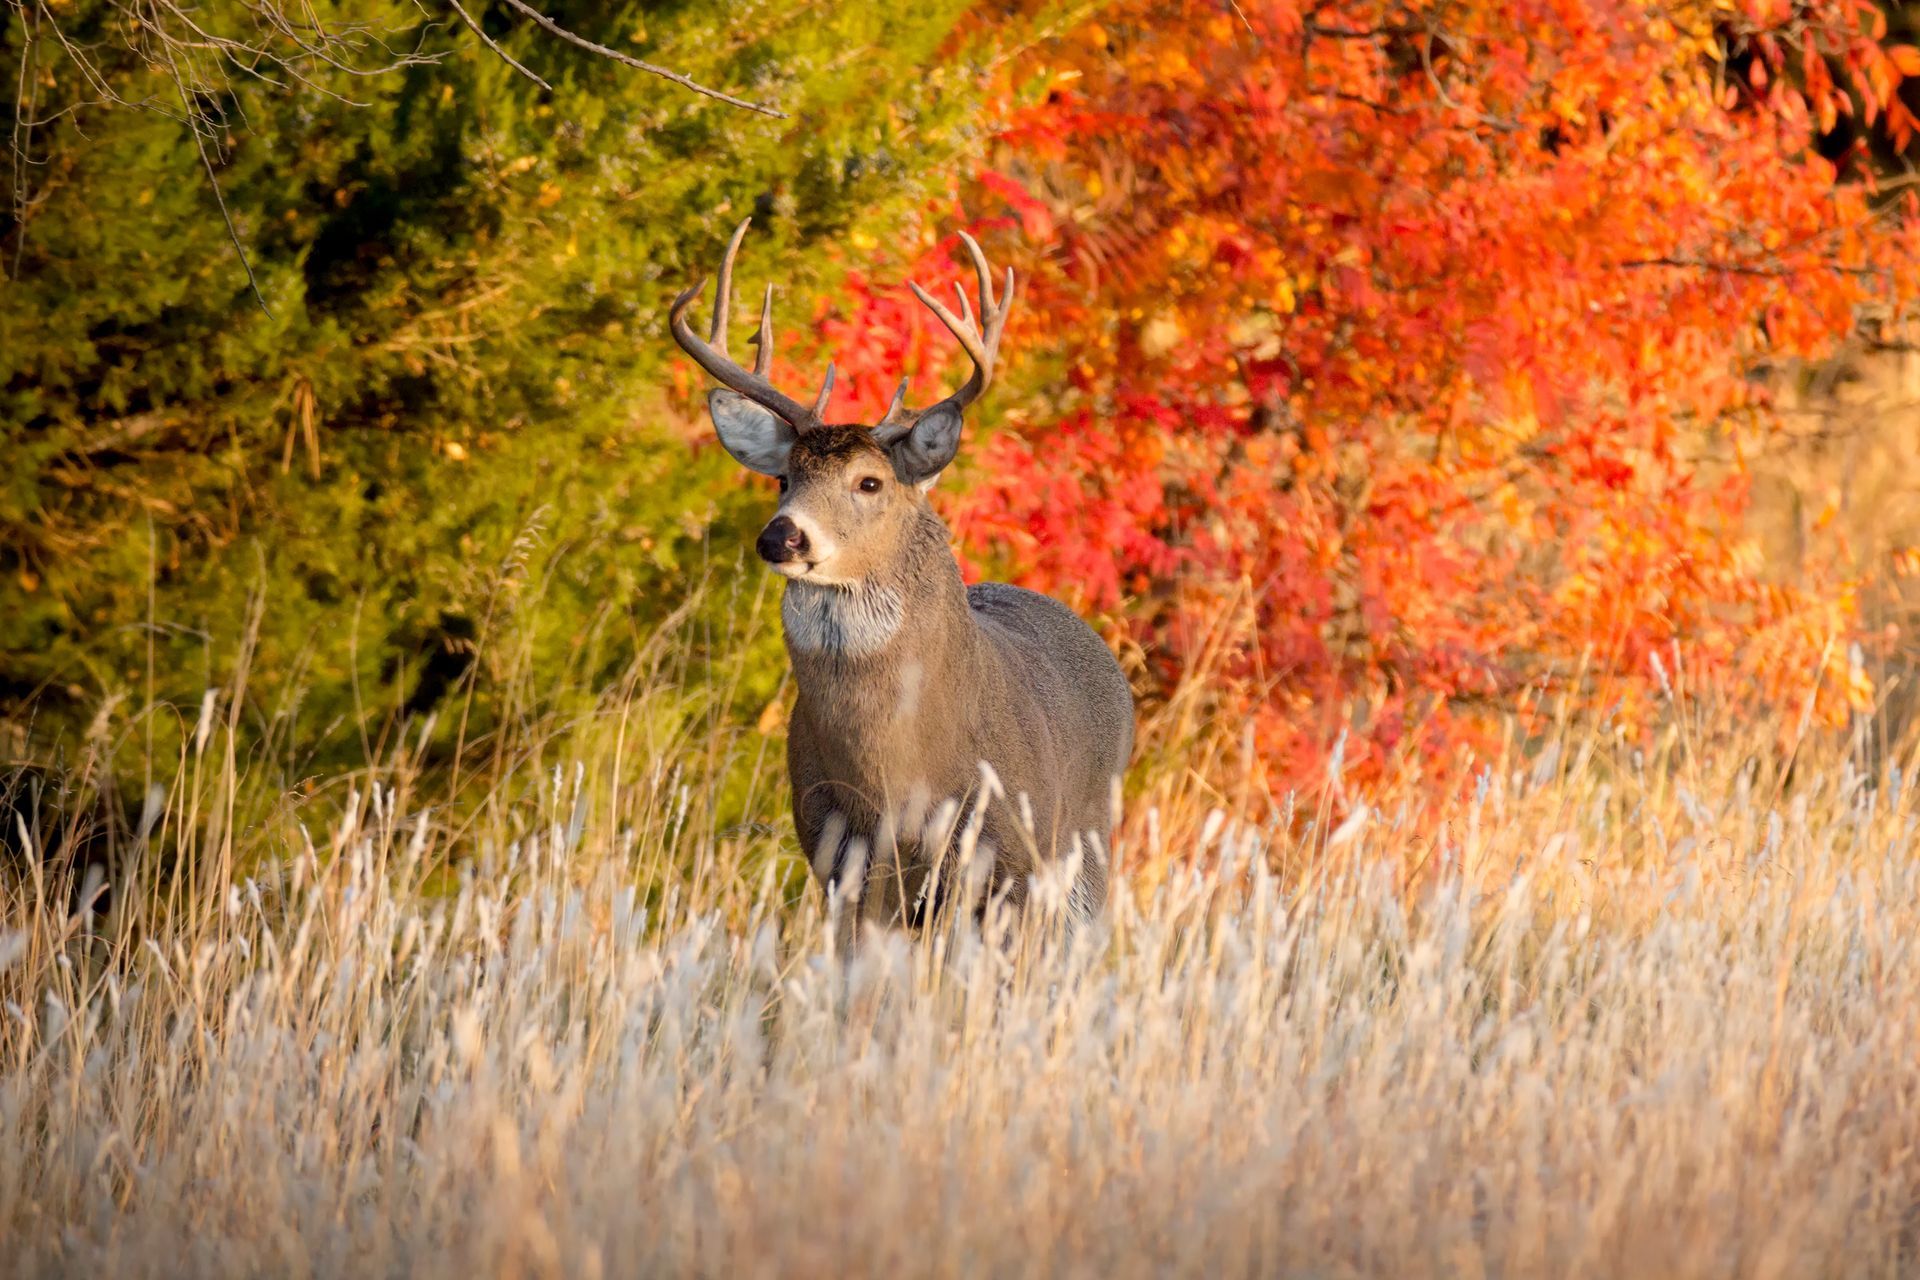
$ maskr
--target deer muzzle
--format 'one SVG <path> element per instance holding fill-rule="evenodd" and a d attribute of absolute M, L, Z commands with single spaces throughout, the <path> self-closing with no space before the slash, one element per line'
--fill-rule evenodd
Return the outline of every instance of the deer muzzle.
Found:
<path fill-rule="evenodd" d="M 756 550 L 763 560 L 775 566 L 809 559 L 810 541 L 806 533 L 793 519 L 786 515 L 776 515 L 763 529 L 756 542 Z"/>

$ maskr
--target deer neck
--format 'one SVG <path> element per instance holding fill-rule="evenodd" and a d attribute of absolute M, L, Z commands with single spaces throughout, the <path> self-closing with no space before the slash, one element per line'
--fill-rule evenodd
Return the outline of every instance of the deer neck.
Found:
<path fill-rule="evenodd" d="M 865 675 L 884 676 L 903 662 L 915 662 L 928 671 L 948 665 L 970 643 L 972 626 L 963 583 L 948 543 L 944 524 L 929 509 L 910 531 L 902 554 L 882 572 L 856 584 L 826 586 L 795 580 L 786 585 L 781 608 L 786 641 L 803 697 L 814 680 L 854 681 Z"/>

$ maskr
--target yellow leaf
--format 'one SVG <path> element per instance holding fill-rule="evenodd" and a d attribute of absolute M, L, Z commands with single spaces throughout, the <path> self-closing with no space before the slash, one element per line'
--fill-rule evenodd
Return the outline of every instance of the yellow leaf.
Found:
<path fill-rule="evenodd" d="M 767 704 L 758 717 L 756 723 L 756 730 L 763 736 L 769 736 L 775 733 L 784 725 L 786 717 L 784 702 L 778 697 Z"/>
<path fill-rule="evenodd" d="M 1139 338 L 1140 347 L 1149 357 L 1157 357 L 1165 354 L 1181 344 L 1184 337 L 1178 318 L 1169 312 L 1161 312 L 1143 326 Z"/>

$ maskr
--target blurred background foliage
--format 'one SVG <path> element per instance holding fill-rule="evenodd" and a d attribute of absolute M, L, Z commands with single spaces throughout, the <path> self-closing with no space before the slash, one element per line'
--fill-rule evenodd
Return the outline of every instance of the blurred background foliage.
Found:
<path fill-rule="evenodd" d="M 276 795 L 399 754 L 452 782 L 593 723 L 619 727 L 591 748 L 619 761 L 632 714 L 663 752 L 682 731 L 739 781 L 716 823 L 759 820 L 781 808 L 757 781 L 780 733 L 786 667 L 750 536 L 772 495 L 712 445 L 693 373 L 665 336 L 666 306 L 749 213 L 736 342 L 766 277 L 782 283 L 786 319 L 774 373 L 797 387 L 838 359 L 841 417 L 877 412 L 905 370 L 920 398 L 951 371 L 952 347 L 900 285 L 952 276 L 952 229 L 969 225 L 1023 280 L 1006 369 L 941 494 L 968 568 L 1056 592 L 1107 630 L 1141 694 L 1140 794 L 1163 778 L 1272 797 L 1352 779 L 1459 783 L 1503 743 L 1567 714 L 1642 733 L 1675 689 L 1768 707 L 1784 741 L 1813 724 L 1842 731 L 1907 704 L 1920 540 L 1911 326 L 1920 242 L 1910 151 L 1920 66 L 1910 6 L 1853 0 L 1350 0 L 1011 0 L 998 4 L 374 4 L 278 7 L 270 0 L 3 0 L 0 57 L 15 87 L 0 234 L 0 740 L 15 759 L 77 740 L 147 776 L 219 717 Z M 730 103 L 624 62 L 639 57 L 743 100 Z"/>

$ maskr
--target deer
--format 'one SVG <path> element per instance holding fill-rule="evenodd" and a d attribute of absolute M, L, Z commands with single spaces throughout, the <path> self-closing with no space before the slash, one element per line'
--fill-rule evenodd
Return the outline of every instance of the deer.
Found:
<path fill-rule="evenodd" d="M 774 288 L 765 288 L 751 371 L 735 362 L 727 350 L 734 264 L 751 219 L 740 221 L 721 259 L 709 335 L 700 339 L 686 315 L 706 287 L 699 278 L 673 301 L 669 326 L 677 345 L 717 382 L 706 404 L 721 446 L 743 468 L 778 480 L 779 505 L 754 542 L 757 554 L 784 582 L 780 613 L 795 691 L 786 754 L 799 845 L 847 937 L 864 921 L 916 931 L 951 908 L 981 919 L 998 903 L 1015 919 L 1026 914 L 1038 874 L 1049 871 L 1068 929 L 1093 919 L 1106 900 L 1112 822 L 1133 743 L 1134 707 L 1129 682 L 1099 633 L 1059 600 L 1011 584 L 964 582 L 948 527 L 928 500 L 929 489 L 959 451 L 965 412 L 991 384 L 1016 284 L 1010 267 L 998 296 L 987 256 L 971 235 L 960 233 L 978 280 L 978 315 L 957 282 L 958 314 L 913 282 L 911 290 L 955 338 L 973 368 L 961 387 L 925 409 L 908 409 L 905 377 L 878 423 L 829 422 L 835 368 L 831 360 L 811 404 L 787 396 L 771 382 Z"/>

